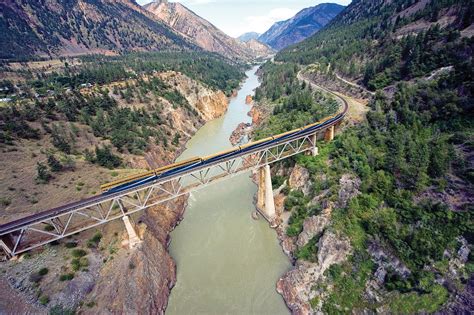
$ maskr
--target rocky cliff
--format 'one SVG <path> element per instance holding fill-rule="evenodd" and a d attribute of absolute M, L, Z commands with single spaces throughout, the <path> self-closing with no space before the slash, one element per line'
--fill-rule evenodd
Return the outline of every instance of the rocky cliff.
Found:
<path fill-rule="evenodd" d="M 182 94 L 191 105 L 196 109 L 198 114 L 206 121 L 217 118 L 223 115 L 226 111 L 229 103 L 228 99 L 222 91 L 218 90 L 217 91 L 209 89 L 202 84 L 180 73 L 172 71 L 159 74 L 159 77 L 174 86 L 176 90 Z"/>

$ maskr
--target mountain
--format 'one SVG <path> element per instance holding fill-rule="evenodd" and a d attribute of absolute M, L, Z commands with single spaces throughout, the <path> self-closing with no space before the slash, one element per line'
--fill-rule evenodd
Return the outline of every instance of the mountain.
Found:
<path fill-rule="evenodd" d="M 290 48 L 283 50 L 276 56 L 276 60 L 306 64 L 323 62 L 323 66 L 331 65 L 332 69 L 348 78 L 361 79 L 361 83 L 373 90 L 385 87 L 397 81 L 428 75 L 433 71 L 444 66 L 451 66 L 459 60 L 468 60 L 472 53 L 469 47 L 473 35 L 474 5 L 470 0 L 435 2 L 400 0 L 393 3 L 379 0 L 353 2 L 321 31 L 304 41 Z M 452 48 L 459 45 L 459 49 Z"/>
<path fill-rule="evenodd" d="M 208 51 L 218 53 L 229 58 L 236 58 L 248 61 L 252 60 L 255 56 L 254 51 L 250 49 L 242 42 L 227 35 L 212 24 L 181 4 L 176 2 L 170 3 L 165 0 L 156 0 L 144 6 L 145 9 L 152 13 L 160 20 L 187 38 L 198 46 Z"/>
<path fill-rule="evenodd" d="M 244 42 L 246 49 L 250 51 L 255 57 L 267 57 L 275 52 L 274 51 L 273 49 L 267 45 L 255 39 L 251 39 L 246 42 Z"/>
<path fill-rule="evenodd" d="M 472 313 L 474 288 L 473 235 L 474 144 L 473 139 L 474 99 L 474 2 L 470 0 L 443 1 L 407 0 L 355 0 L 325 27 L 311 37 L 280 52 L 262 67 L 262 83 L 255 93 L 257 111 L 260 98 L 263 113 L 274 112 L 254 133 L 262 138 L 277 132 L 294 129 L 328 115 L 320 112 L 324 107 L 324 99 L 315 85 L 334 91 L 349 102 L 349 110 L 333 142 L 318 143 L 319 153 L 318 157 L 302 157 L 286 167 L 272 170 L 278 174 L 283 174 L 290 185 L 276 200 L 284 200 L 283 236 L 280 241 L 296 260 L 295 267 L 278 280 L 277 289 L 293 313 L 316 314 L 352 313 L 455 314 Z M 368 106 L 356 102 L 363 97 Z"/>
<path fill-rule="evenodd" d="M 8 0 L 0 2 L 0 58 L 18 58 L 35 56 L 62 55 L 78 55 L 92 53 L 116 54 L 128 51 L 146 51 L 195 49 L 195 46 L 162 23 L 154 19 L 153 15 L 146 11 L 133 0 L 96 0 L 92 1 L 82 0 Z"/>
<path fill-rule="evenodd" d="M 249 32 L 241 35 L 236 39 L 238 39 L 243 42 L 247 42 L 253 39 L 258 39 L 258 37 L 262 34 L 255 32 Z"/>
<path fill-rule="evenodd" d="M 266 32 L 259 36 L 258 40 L 277 50 L 280 50 L 288 46 L 299 42 L 309 37 L 325 26 L 330 21 L 344 9 L 344 6 L 331 3 L 325 3 L 312 7 L 306 8 L 297 13 L 294 17 L 285 21 L 281 21 L 276 23 Z"/>

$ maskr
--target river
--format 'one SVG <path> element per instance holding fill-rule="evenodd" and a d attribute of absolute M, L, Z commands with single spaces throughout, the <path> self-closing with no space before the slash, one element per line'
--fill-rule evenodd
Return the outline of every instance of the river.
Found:
<path fill-rule="evenodd" d="M 250 214 L 254 211 L 253 198 L 258 189 L 247 173 L 216 183 L 191 194 L 183 221 L 171 234 L 170 252 L 177 264 L 177 285 L 172 289 L 166 315 L 199 314 L 288 314 L 289 312 L 282 298 L 275 290 L 276 281 L 290 268 L 290 263 L 279 245 L 275 231 L 271 229 L 265 219 L 253 220 Z M 228 110 L 223 117 L 209 122 L 201 128 L 187 144 L 186 149 L 178 160 L 194 156 L 201 156 L 230 148 L 229 136 L 240 122 L 252 122 L 247 114 L 251 107 L 245 104 L 246 95 L 253 94 L 253 90 L 259 85 L 255 67 L 246 73 L 248 77 L 242 86 L 237 96 L 231 99 Z"/>

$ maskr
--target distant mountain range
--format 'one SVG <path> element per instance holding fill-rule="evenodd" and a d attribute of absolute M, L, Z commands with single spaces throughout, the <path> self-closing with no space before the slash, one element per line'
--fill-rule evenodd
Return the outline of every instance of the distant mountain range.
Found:
<path fill-rule="evenodd" d="M 82 0 L 5 0 L 0 2 L 0 59 L 29 59 L 33 57 L 62 56 L 71 56 L 89 54 L 119 54 L 132 51 L 189 50 L 204 50 L 217 53 L 228 58 L 244 61 L 250 61 L 259 56 L 266 56 L 272 53 L 272 49 L 257 41 L 243 42 L 227 35 L 210 23 L 179 3 L 169 3 L 165 1 L 155 1 L 142 7 L 133 0 L 96 0 L 92 1 Z"/>
<path fill-rule="evenodd" d="M 257 40 L 258 38 L 261 34 L 256 32 L 247 32 L 249 33 L 245 33 L 238 37 L 239 40 L 243 42 L 247 42 L 253 39 Z"/>
<path fill-rule="evenodd" d="M 144 6 L 145 9 L 152 13 L 160 20 L 186 38 L 205 50 L 218 53 L 229 58 L 238 58 L 244 60 L 250 60 L 258 56 L 267 55 L 271 53 L 271 49 L 265 45 L 258 42 L 254 42 L 250 44 L 238 40 L 227 35 L 212 24 L 181 4 L 176 2 L 170 3 L 165 0 L 156 0 Z"/>
<path fill-rule="evenodd" d="M 297 13 L 295 16 L 285 21 L 281 21 L 276 23 L 267 31 L 258 37 L 258 40 L 269 45 L 271 47 L 276 50 L 280 50 L 288 46 L 299 42 L 311 36 L 326 25 L 332 19 L 342 11 L 346 7 L 333 3 L 325 3 L 312 7 L 306 8 Z"/>
<path fill-rule="evenodd" d="M 29 0 L 8 0 L 0 2 L 0 58 L 4 59 L 19 58 L 29 58 L 35 56 L 67 56 L 91 53 L 112 54 L 122 53 L 127 51 L 170 50 L 195 50 L 199 49 L 190 41 L 178 34 L 169 27 L 156 19 L 153 15 L 131 0 L 96 0 L 92 1 L 76 0 L 51 0 L 47 1 Z"/>

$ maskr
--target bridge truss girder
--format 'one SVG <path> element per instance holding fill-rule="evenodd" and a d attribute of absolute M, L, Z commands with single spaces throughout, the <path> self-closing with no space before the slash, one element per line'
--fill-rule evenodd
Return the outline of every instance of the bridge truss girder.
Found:
<path fill-rule="evenodd" d="M 80 232 L 135 213 L 171 200 L 224 179 L 232 177 L 251 170 L 255 170 L 268 164 L 276 162 L 297 154 L 312 150 L 316 144 L 317 133 L 302 136 L 301 138 L 289 140 L 261 149 L 256 149 L 241 156 L 233 157 L 183 173 L 171 178 L 158 179 L 154 182 L 95 201 L 78 207 L 74 207 L 69 211 L 30 223 L 0 236 L 0 245 L 9 256 L 13 256 Z"/>

